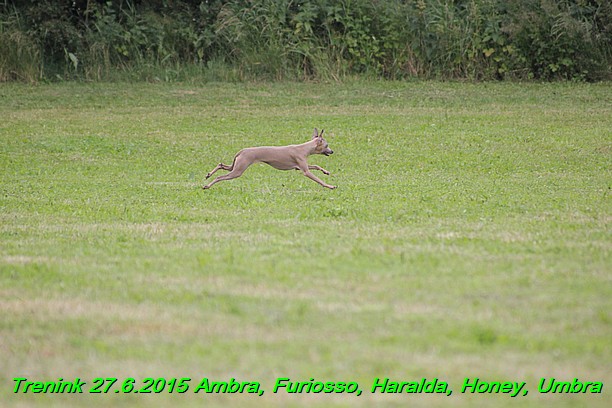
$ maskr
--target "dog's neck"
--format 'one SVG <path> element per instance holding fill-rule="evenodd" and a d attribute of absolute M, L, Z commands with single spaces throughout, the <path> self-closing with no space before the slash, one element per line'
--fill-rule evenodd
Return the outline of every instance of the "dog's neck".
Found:
<path fill-rule="evenodd" d="M 298 147 L 306 152 L 308 156 L 316 153 L 317 141 L 318 143 L 317 139 L 313 139 L 309 141 L 296 146 Z"/>

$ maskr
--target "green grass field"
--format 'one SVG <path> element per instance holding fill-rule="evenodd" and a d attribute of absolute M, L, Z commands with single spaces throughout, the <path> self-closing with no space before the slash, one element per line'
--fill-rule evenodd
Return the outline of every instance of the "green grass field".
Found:
<path fill-rule="evenodd" d="M 0 85 L 0 405 L 5 406 L 295 406 L 503 406 L 608 407 L 612 402 L 612 84 L 559 84 L 350 82 L 343 84 L 212 84 L 196 87 L 185 84 L 104 84 Z M 317 175 L 339 188 L 331 192 L 294 171 L 281 172 L 264 165 L 252 166 L 242 177 L 202 191 L 203 176 L 220 161 L 228 163 L 241 147 L 307 142 L 314 127 L 324 128 L 334 155 L 309 159 L 331 171 L 332 176 Z M 88 391 L 96 377 L 119 379 L 108 394 L 14 394 L 16 376 L 32 381 L 85 380 Z M 279 376 L 298 381 L 357 381 L 363 395 L 272 392 Z M 448 382 L 453 396 L 370 393 L 376 377 L 397 381 L 438 380 Z M 192 378 L 188 393 L 141 394 L 115 392 L 131 376 L 139 389 L 145 378 Z M 193 393 L 202 378 L 260 382 L 264 396 Z M 465 378 L 527 383 L 528 396 L 460 393 Z M 539 394 L 539 378 L 604 382 L 602 394 Z"/>

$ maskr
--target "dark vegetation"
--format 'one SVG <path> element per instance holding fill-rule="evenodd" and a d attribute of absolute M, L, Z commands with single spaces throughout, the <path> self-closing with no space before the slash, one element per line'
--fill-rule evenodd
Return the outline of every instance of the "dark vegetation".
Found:
<path fill-rule="evenodd" d="M 244 1 L 130 0 L 112 1 L 90 0 L 63 1 L 5 0 L 0 5 L 0 80 L 33 82 L 58 79 L 111 80 L 115 79 L 169 81 L 192 79 L 234 81 L 258 79 L 269 80 L 340 80 L 348 76 L 398 79 L 419 78 L 486 80 L 527 79 L 605 80 L 611 78 L 612 44 L 612 3 L 608 0 L 373 0 L 256 0 Z"/>

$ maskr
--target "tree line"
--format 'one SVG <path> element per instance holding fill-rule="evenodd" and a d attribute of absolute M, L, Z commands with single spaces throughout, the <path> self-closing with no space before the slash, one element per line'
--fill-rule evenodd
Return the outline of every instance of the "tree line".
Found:
<path fill-rule="evenodd" d="M 395 79 L 422 78 L 484 80 L 528 79 L 553 80 L 557 79 L 590 81 L 611 79 L 612 43 L 612 3 L 608 0 L 224 0 L 191 1 L 185 0 L 82 0 L 66 1 L 4 0 L 0 5 L 0 80 L 33 82 L 58 79 L 105 80 L 125 79 L 174 81 L 197 78 L 226 81 L 257 80 L 339 80 L 353 76 Z"/>

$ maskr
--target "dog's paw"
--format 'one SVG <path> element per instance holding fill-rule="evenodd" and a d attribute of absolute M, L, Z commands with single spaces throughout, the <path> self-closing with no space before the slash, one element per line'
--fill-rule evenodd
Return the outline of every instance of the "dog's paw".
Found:
<path fill-rule="evenodd" d="M 331 173 L 330 172 L 325 170 L 325 171 L 322 172 L 326 175 L 330 175 Z"/>
<path fill-rule="evenodd" d="M 209 174 L 206 175 L 205 178 L 206 179 L 210 178 L 211 176 L 210 172 Z"/>
<path fill-rule="evenodd" d="M 332 189 L 332 190 L 337 188 L 337 186 L 327 185 L 326 187 L 330 189 Z"/>
<path fill-rule="evenodd" d="M 202 186 L 202 190 L 203 188 L 205 190 L 210 188 L 210 186 L 206 185 Z"/>

